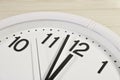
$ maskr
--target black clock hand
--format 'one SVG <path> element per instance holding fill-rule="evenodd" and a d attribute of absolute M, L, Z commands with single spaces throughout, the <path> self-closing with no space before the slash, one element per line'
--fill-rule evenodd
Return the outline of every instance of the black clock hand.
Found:
<path fill-rule="evenodd" d="M 61 46 L 55 59 L 53 62 L 53 64 L 51 66 L 49 71 L 48 72 L 47 77 L 46 75 L 45 80 L 49 80 L 48 79 L 54 68 L 62 52 L 70 36 L 71 35 L 67 35 L 63 43 L 62 42 L 62 46 Z"/>
<path fill-rule="evenodd" d="M 69 54 L 66 58 L 55 71 L 50 77 L 48 80 L 53 80 L 60 72 L 70 60 L 73 56 L 72 54 Z"/>

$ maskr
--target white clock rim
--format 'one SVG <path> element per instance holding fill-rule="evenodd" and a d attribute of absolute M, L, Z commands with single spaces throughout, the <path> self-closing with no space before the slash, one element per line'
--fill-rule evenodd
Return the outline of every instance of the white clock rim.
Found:
<path fill-rule="evenodd" d="M 32 13 L 27 13 L 14 16 L 4 19 L 0 21 L 0 32 L 4 29 L 11 25 L 14 25 L 15 24 L 24 22 L 29 21 L 35 20 L 46 19 L 50 19 L 67 21 L 79 24 L 80 25 L 82 25 L 87 28 L 99 34 L 103 37 L 110 41 L 113 45 L 114 46 L 117 48 L 118 52 L 120 51 L 120 37 L 116 34 L 106 27 L 90 19 L 75 15 L 62 12 L 30 12 Z M 119 52 L 117 55 L 117 53 L 114 55 L 119 56 L 120 56 Z"/>

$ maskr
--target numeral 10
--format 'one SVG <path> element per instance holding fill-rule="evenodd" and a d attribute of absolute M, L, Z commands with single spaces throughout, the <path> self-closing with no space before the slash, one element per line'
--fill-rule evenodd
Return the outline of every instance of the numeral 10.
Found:
<path fill-rule="evenodd" d="M 29 41 L 26 39 L 19 39 L 22 37 L 15 37 L 15 40 L 7 47 L 10 47 L 10 49 L 13 45 L 13 49 L 18 52 L 22 51 L 29 45 Z M 21 42 L 25 42 L 25 45 L 22 47 L 18 49 L 17 47 Z"/>

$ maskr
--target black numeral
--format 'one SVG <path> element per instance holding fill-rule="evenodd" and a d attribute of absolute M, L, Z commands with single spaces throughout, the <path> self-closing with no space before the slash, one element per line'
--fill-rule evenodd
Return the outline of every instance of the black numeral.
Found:
<path fill-rule="evenodd" d="M 69 51 L 72 51 L 80 41 L 79 40 L 75 40 L 77 41 L 73 41 L 75 42 L 73 46 L 71 47 Z"/>
<path fill-rule="evenodd" d="M 13 45 L 15 45 L 13 44 L 21 38 L 19 37 L 15 37 L 15 40 L 7 47 L 11 47 Z"/>
<path fill-rule="evenodd" d="M 19 39 L 22 37 L 15 37 L 15 40 L 7 47 L 12 47 L 12 45 L 14 50 L 19 52 L 24 50 L 29 44 L 29 41 L 26 39 Z M 25 44 L 22 48 L 18 49 L 17 46 L 20 45 L 18 44 L 22 42 L 25 42 Z"/>
<path fill-rule="evenodd" d="M 85 46 L 85 48 L 83 49 L 74 49 L 78 44 L 80 41 L 79 40 L 75 40 L 77 41 L 73 41 L 75 42 L 71 48 L 68 50 L 71 51 L 76 54 L 80 56 L 81 57 L 83 57 L 83 54 L 79 53 L 82 52 L 89 50 L 89 45 L 86 43 L 80 43 L 79 46 Z"/>
<path fill-rule="evenodd" d="M 44 44 L 52 35 L 52 33 L 48 34 L 47 33 L 47 37 L 40 43 Z"/>
<path fill-rule="evenodd" d="M 99 70 L 98 69 L 98 74 L 100 74 L 103 70 L 107 64 L 108 62 L 109 61 L 104 61 L 102 62 L 103 64 Z"/>
<path fill-rule="evenodd" d="M 49 48 L 50 48 L 58 41 L 59 37 L 55 37 L 54 39 L 56 39 L 50 44 Z"/>
<path fill-rule="evenodd" d="M 50 48 L 58 41 L 60 37 L 54 37 L 54 41 L 49 45 L 49 49 Z M 49 34 L 47 34 L 47 37 L 40 43 L 44 44 L 53 34 L 51 33 Z"/>

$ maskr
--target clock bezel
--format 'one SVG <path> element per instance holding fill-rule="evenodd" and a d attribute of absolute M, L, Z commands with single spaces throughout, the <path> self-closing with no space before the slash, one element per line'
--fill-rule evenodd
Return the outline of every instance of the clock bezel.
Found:
<path fill-rule="evenodd" d="M 34 12 L 32 13 L 28 13 L 24 14 L 11 17 L 10 17 L 6 19 L 4 19 L 0 21 L 0 36 L 3 37 L 1 36 L 5 34 L 2 31 L 8 28 L 10 27 L 8 26 L 14 25 L 19 23 L 28 22 L 26 21 L 41 20 L 57 20 L 69 22 L 75 23 L 79 25 L 83 25 L 83 27 L 84 27 L 95 33 L 100 36 L 102 37 L 97 39 L 99 39 L 99 42 L 103 43 L 104 42 L 105 47 L 109 48 L 112 52 L 116 58 L 116 59 L 120 61 L 120 53 L 119 55 L 120 49 L 120 39 L 118 35 L 114 33 L 110 30 L 102 25 L 90 19 L 85 18 L 80 16 L 78 16 L 71 14 L 64 13 L 58 12 Z M 97 36 L 93 34 L 94 35 L 90 35 L 93 37 Z M 10 34 L 12 31 L 10 32 L 9 30 Z M 104 39 L 106 40 L 103 40 Z"/>

